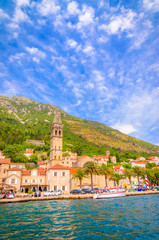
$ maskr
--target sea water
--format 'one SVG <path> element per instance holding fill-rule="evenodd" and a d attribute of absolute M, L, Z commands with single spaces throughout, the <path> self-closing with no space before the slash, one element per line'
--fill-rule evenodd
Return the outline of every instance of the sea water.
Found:
<path fill-rule="evenodd" d="M 152 240 L 159 239 L 159 194 L 155 195 L 133 196 L 114 199 L 98 200 L 89 199 L 81 200 L 83 199 L 73 200 L 61 200 L 41 201 L 21 203 L 0 205 L 0 239 L 69 239 L 128 239 L 132 239 L 130 240 L 139 239 Z"/>

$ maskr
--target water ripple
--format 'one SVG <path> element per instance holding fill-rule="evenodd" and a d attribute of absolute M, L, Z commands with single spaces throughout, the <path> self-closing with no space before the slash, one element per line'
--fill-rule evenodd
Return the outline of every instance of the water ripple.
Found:
<path fill-rule="evenodd" d="M 83 200 L 55 200 L 39 202 L 32 202 L 1 205 L 0 208 L 0 224 L 1 228 L 0 233 L 0 239 L 56 239 L 60 240 L 65 239 L 113 239 L 117 240 L 120 239 L 136 239 L 155 240 L 159 239 L 159 232 L 158 230 L 159 218 L 158 199 L 159 195 L 146 195 L 148 196 L 129 197 L 116 199 L 100 200 L 87 199 Z"/>

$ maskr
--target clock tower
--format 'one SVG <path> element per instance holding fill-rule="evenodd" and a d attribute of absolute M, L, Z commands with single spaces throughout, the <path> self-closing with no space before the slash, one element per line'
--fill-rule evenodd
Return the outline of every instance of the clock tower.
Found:
<path fill-rule="evenodd" d="M 55 115 L 52 126 L 51 131 L 51 136 L 50 153 L 50 161 L 54 161 L 52 162 L 53 164 L 60 163 L 62 160 L 62 149 L 63 133 L 63 125 L 61 119 L 60 112 L 56 110 L 55 111 Z"/>

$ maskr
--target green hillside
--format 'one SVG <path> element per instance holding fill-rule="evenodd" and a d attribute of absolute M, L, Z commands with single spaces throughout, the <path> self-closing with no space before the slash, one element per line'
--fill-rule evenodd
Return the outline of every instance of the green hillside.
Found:
<path fill-rule="evenodd" d="M 43 104 L 24 97 L 8 97 L 0 96 L 0 149 L 4 150 L 8 145 L 17 144 L 21 147 L 21 149 L 28 147 L 33 147 L 37 151 L 47 151 L 49 156 L 51 126 L 54 116 L 54 110 L 59 108 L 51 104 Z M 61 113 L 62 120 L 64 125 L 64 143 L 63 141 L 64 151 L 69 150 L 76 152 L 80 155 L 86 154 L 91 156 L 101 154 L 105 154 L 105 150 L 109 149 L 113 155 L 119 151 L 121 157 L 133 157 L 143 155 L 147 156 L 154 155 L 158 155 L 159 151 L 159 146 L 154 145 L 129 136 L 98 122 L 90 121 L 74 117 L 59 109 Z M 26 139 L 37 139 L 45 141 L 45 147 L 36 147 L 32 145 L 31 146 L 26 143 Z"/>

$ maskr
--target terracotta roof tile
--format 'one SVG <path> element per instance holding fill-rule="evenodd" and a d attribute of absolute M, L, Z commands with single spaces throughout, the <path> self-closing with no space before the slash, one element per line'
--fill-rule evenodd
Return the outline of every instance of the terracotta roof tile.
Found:
<path fill-rule="evenodd" d="M 55 165 L 48 169 L 69 169 L 69 168 L 59 164 L 57 164 Z"/>
<path fill-rule="evenodd" d="M 133 161 L 134 163 L 139 164 L 147 164 L 147 162 L 139 162 Z"/>
<path fill-rule="evenodd" d="M 36 170 L 45 170 L 45 169 L 41 167 L 37 167 Z"/>
<path fill-rule="evenodd" d="M 2 159 L 4 158 L 0 158 L 0 163 L 2 164 L 6 164 L 10 163 L 10 159 L 8 158 L 4 159 L 6 158 Z"/>
<path fill-rule="evenodd" d="M 151 160 L 156 158 L 153 156 L 149 157 L 148 160 Z"/>
<path fill-rule="evenodd" d="M 25 165 L 25 163 L 12 163 L 12 162 L 9 164 L 14 165 Z"/>
<path fill-rule="evenodd" d="M 38 174 L 41 175 L 46 175 L 46 170 L 42 170 L 38 171 Z"/>
<path fill-rule="evenodd" d="M 70 174 L 74 174 L 79 170 L 75 168 L 70 168 Z"/>
<path fill-rule="evenodd" d="M 43 162 L 38 162 L 39 165 L 45 165 L 47 163 Z"/>
<path fill-rule="evenodd" d="M 31 171 L 29 170 L 23 170 L 22 175 L 31 175 Z"/>
<path fill-rule="evenodd" d="M 23 170 L 17 167 L 13 167 L 13 168 L 8 169 L 8 171 L 23 171 Z"/>

